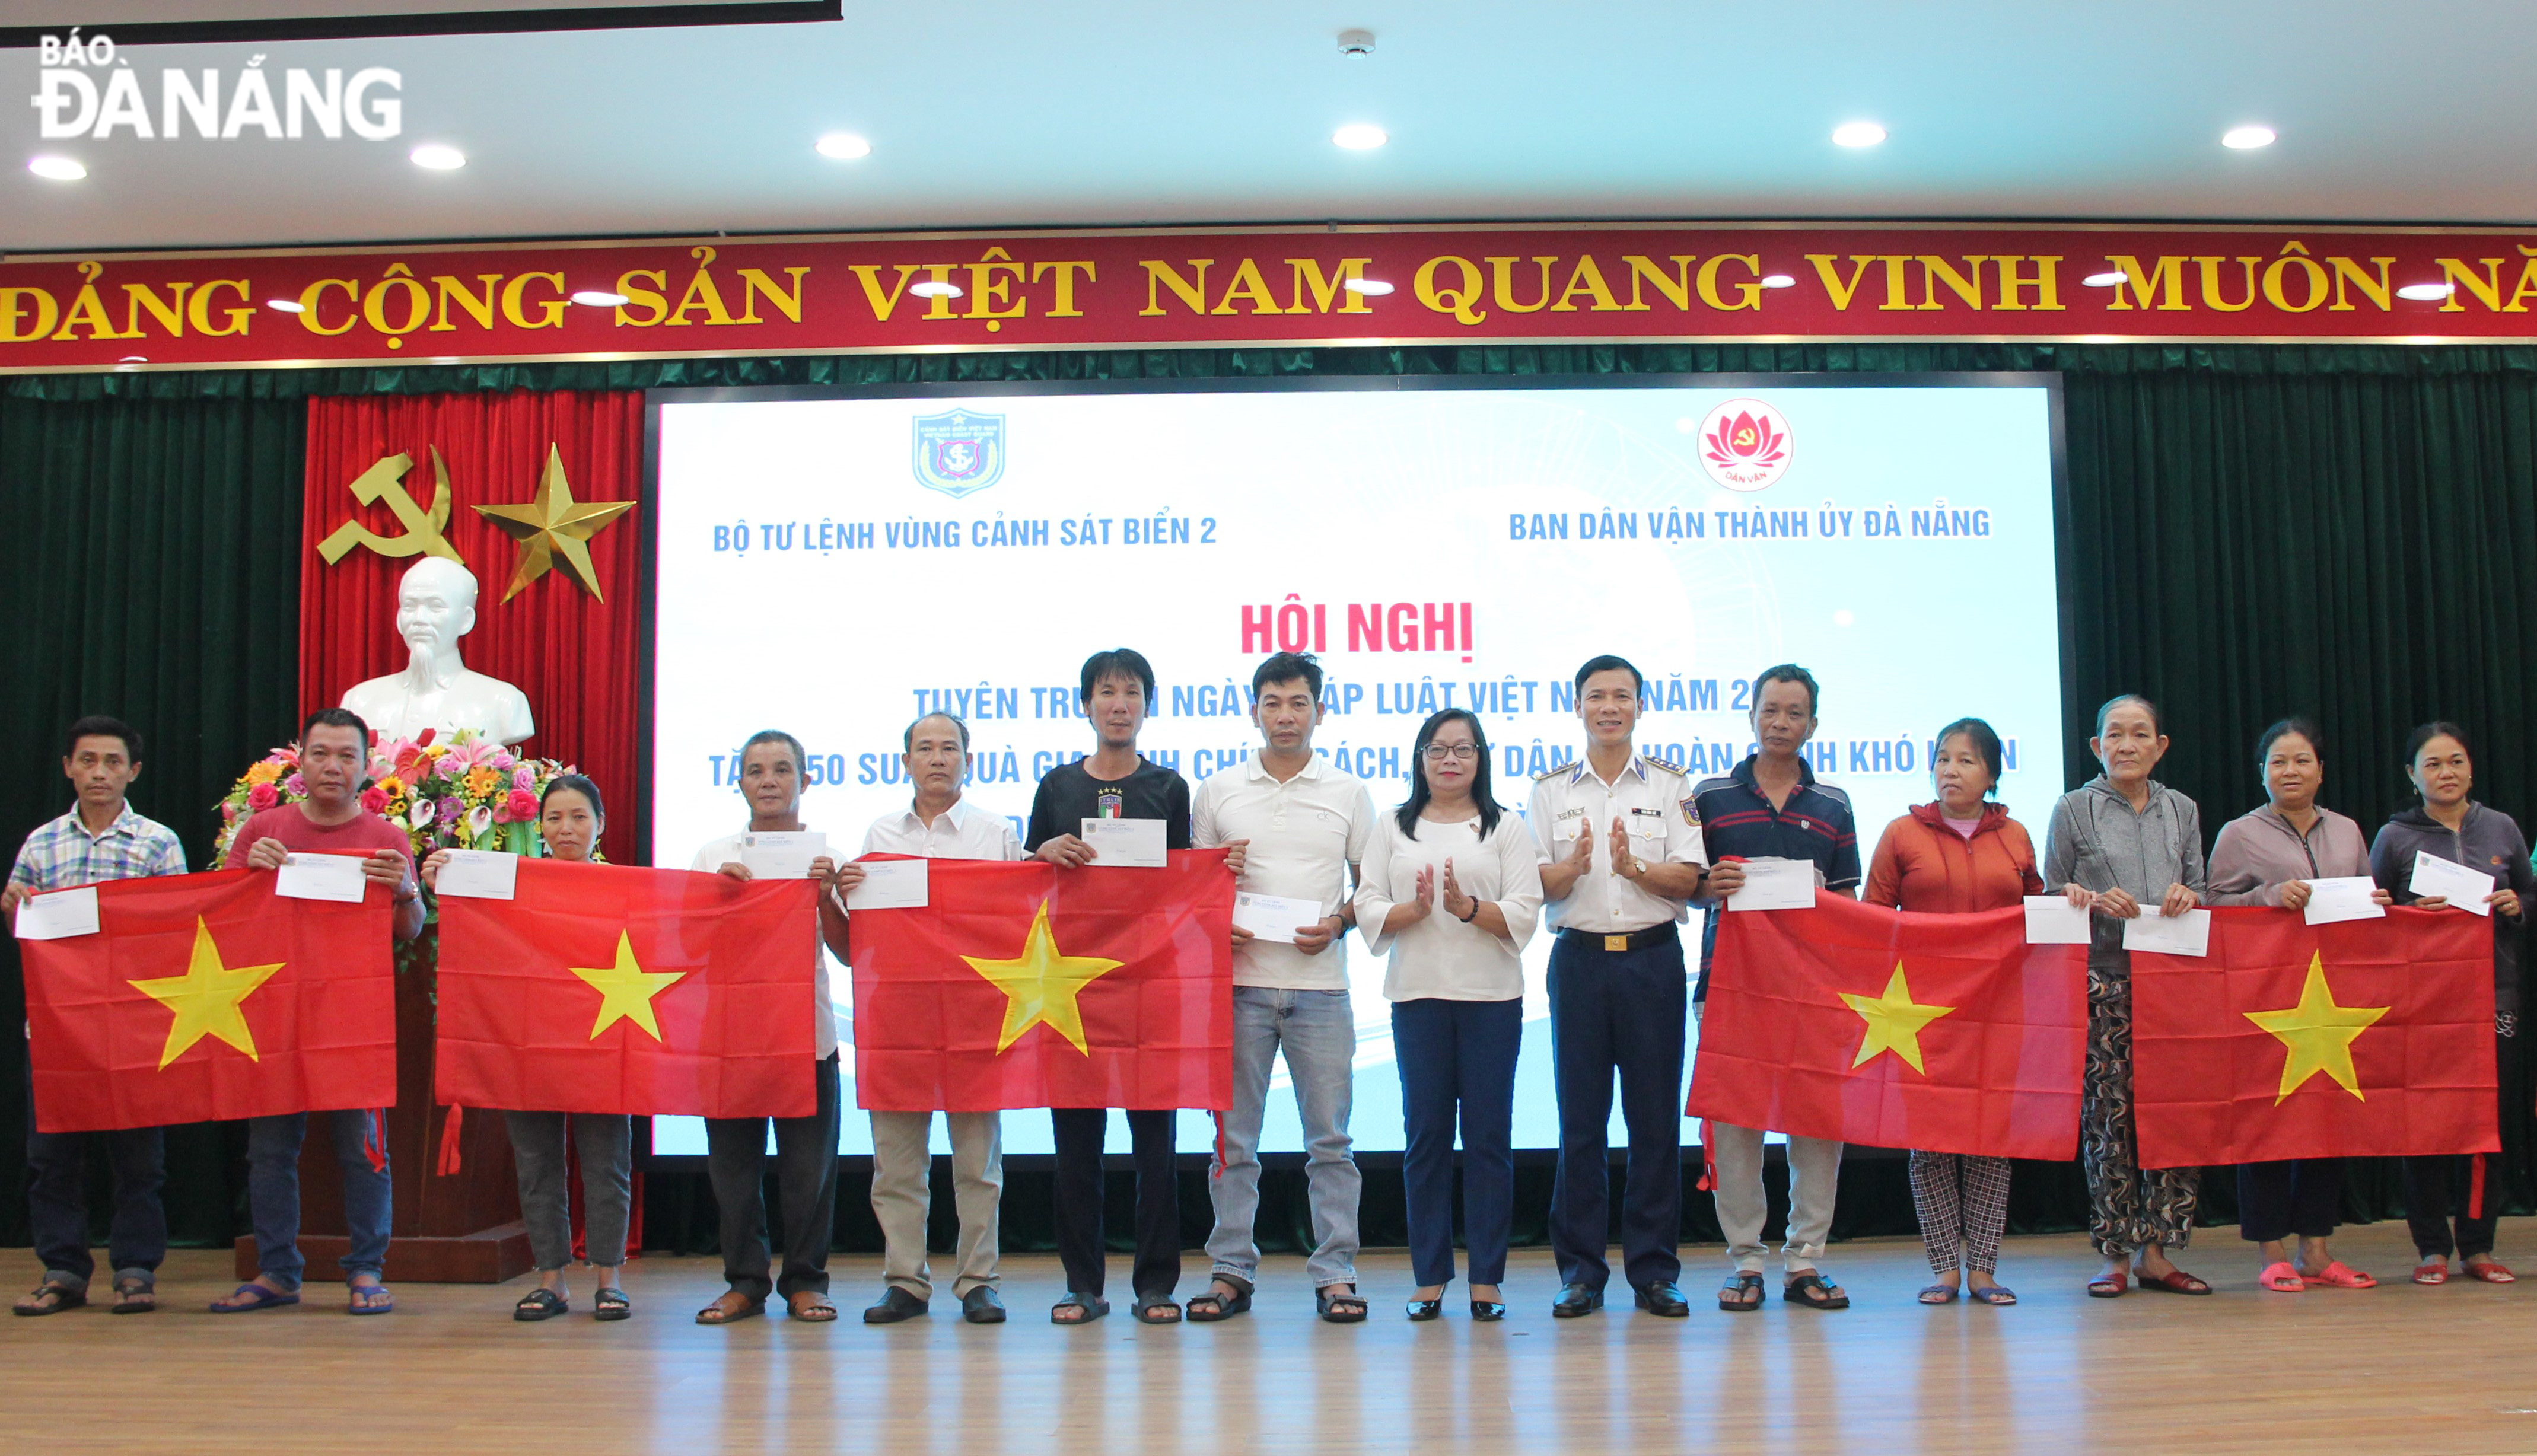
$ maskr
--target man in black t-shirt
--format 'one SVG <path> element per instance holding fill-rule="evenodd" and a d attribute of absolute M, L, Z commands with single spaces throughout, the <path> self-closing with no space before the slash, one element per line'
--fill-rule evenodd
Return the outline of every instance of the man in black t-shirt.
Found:
<path fill-rule="evenodd" d="M 1191 847 L 1191 791 L 1179 773 L 1141 758 L 1136 744 L 1156 688 L 1152 669 L 1142 655 L 1125 648 L 1096 653 L 1081 667 L 1078 700 L 1097 736 L 1091 757 L 1051 770 L 1037 786 L 1024 850 L 1063 868 L 1078 867 L 1094 860 L 1094 851 L 1075 832 L 1085 818 L 1151 818 L 1164 820 L 1169 850 Z M 1055 1324 L 1081 1324 L 1106 1315 L 1102 1164 L 1109 1111 L 1102 1108 L 1051 1108 L 1055 1150 L 1054 1223 L 1070 1292 L 1051 1311 Z M 1136 1250 L 1132 1284 L 1139 1322 L 1175 1323 L 1182 1315 L 1172 1296 L 1181 1272 L 1180 1222 L 1174 1160 L 1176 1111 L 1128 1110 L 1137 1186 Z"/>

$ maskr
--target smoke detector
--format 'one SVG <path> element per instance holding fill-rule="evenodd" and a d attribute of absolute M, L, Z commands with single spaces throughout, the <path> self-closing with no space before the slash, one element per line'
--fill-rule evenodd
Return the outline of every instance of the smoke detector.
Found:
<path fill-rule="evenodd" d="M 1372 55 L 1375 47 L 1375 36 L 1372 32 L 1361 29 L 1351 29 L 1340 32 L 1337 37 L 1338 50 L 1342 56 L 1352 59 L 1362 59 Z"/>

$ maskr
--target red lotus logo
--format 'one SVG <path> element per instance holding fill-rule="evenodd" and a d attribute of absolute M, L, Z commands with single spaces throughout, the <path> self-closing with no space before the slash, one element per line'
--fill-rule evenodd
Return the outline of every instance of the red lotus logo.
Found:
<path fill-rule="evenodd" d="M 1758 400 L 1740 399 L 1728 401 L 1712 411 L 1699 428 L 1702 465 L 1715 480 L 1730 489 L 1743 492 L 1759 491 L 1776 482 L 1787 470 L 1790 459 L 1790 432 L 1785 416 L 1776 409 Z"/>

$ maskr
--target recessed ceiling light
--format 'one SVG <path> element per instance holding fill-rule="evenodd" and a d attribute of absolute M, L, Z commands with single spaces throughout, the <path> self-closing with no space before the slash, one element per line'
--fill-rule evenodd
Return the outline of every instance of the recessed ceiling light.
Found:
<path fill-rule="evenodd" d="M 2114 287 L 2123 284 L 2125 276 L 2118 271 L 2090 274 L 2082 280 L 2084 285 L 2098 287 Z"/>
<path fill-rule="evenodd" d="M 73 181 L 85 178 L 88 173 L 84 165 L 73 158 L 51 156 L 43 156 L 31 158 L 27 169 L 38 176 L 53 180 Z"/>
<path fill-rule="evenodd" d="M 583 289 L 570 294 L 574 303 L 597 307 L 620 307 L 629 301 L 627 295 L 599 289 Z"/>
<path fill-rule="evenodd" d="M 1887 130 L 1880 124 L 1870 121 L 1855 121 L 1839 125 L 1832 134 L 1833 142 L 1847 148 L 1863 148 L 1876 146 L 1887 140 Z"/>
<path fill-rule="evenodd" d="M 2404 285 L 2395 289 L 2400 298 L 2422 301 L 2448 299 L 2454 291 L 2453 285 L 2443 282 Z"/>
<path fill-rule="evenodd" d="M 958 297 L 963 295 L 963 291 L 958 285 L 945 281 L 929 281 L 909 285 L 908 291 L 912 294 L 925 297 Z"/>
<path fill-rule="evenodd" d="M 1390 282 L 1350 277 L 1343 282 L 1343 285 L 1347 290 L 1361 294 L 1379 296 L 1395 292 L 1395 285 Z"/>
<path fill-rule="evenodd" d="M 1760 279 L 1760 286 L 1767 288 L 1786 288 L 1794 286 L 1796 281 L 1792 276 L 1785 274 L 1771 274 Z"/>
<path fill-rule="evenodd" d="M 440 170 L 453 170 L 465 166 L 467 158 L 464 154 L 454 147 L 440 144 L 426 144 L 415 148 L 409 156 L 413 163 L 425 169 Z"/>
<path fill-rule="evenodd" d="M 305 313 L 305 306 L 296 300 L 280 298 L 266 300 L 265 306 L 270 309 L 292 314 Z"/>
<path fill-rule="evenodd" d="M 1351 123 L 1340 127 L 1332 135 L 1334 144 L 1345 150 L 1368 151 L 1383 147 L 1389 140 L 1387 132 L 1383 128 L 1367 123 Z"/>
<path fill-rule="evenodd" d="M 2260 125 L 2245 125 L 2231 129 L 2222 137 L 2222 145 L 2233 150 L 2250 150 L 2263 148 L 2273 144 L 2277 138 L 2273 129 Z"/>
<path fill-rule="evenodd" d="M 861 136 L 849 133 L 832 133 L 821 136 L 814 144 L 814 149 L 819 155 L 834 159 L 853 159 L 868 157 L 873 150 L 869 141 Z"/>

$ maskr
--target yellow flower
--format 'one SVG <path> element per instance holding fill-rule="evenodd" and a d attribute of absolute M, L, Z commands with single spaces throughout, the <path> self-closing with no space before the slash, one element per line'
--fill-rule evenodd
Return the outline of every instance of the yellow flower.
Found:
<path fill-rule="evenodd" d="M 490 793 L 502 780 L 500 772 L 489 767 L 480 766 L 469 771 L 465 777 L 465 793 L 472 798 L 482 798 Z"/>
<path fill-rule="evenodd" d="M 261 761 L 248 768 L 244 780 L 250 785 L 258 785 L 278 782 L 284 776 L 284 766 L 268 761 Z"/>
<path fill-rule="evenodd" d="M 377 786 L 392 798 L 405 794 L 407 791 L 402 781 L 396 775 L 388 775 L 377 781 Z"/>

